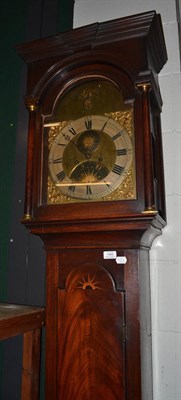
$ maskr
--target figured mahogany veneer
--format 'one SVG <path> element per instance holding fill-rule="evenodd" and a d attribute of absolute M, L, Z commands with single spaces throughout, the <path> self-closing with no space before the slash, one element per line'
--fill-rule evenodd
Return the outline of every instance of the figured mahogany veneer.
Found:
<path fill-rule="evenodd" d="M 102 268 L 98 268 L 93 264 L 84 265 L 83 267 L 75 268 L 67 277 L 65 290 L 58 289 L 58 335 L 61 339 L 61 345 L 58 349 L 58 390 L 61 397 L 69 400 L 73 398 L 87 398 L 88 396 L 97 399 L 101 398 L 118 399 L 124 396 L 125 381 L 124 360 L 124 342 L 122 337 L 122 332 L 124 313 L 124 291 L 115 292 L 114 283 L 108 273 Z M 114 342 L 114 351 L 112 346 Z"/>

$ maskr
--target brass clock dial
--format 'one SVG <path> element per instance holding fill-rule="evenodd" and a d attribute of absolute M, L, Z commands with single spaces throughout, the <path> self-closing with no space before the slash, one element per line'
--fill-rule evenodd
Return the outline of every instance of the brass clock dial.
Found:
<path fill-rule="evenodd" d="M 131 141 L 129 136 L 125 129 L 117 122 L 108 116 L 98 115 L 92 115 L 79 118 L 73 121 L 62 128 L 53 141 L 49 154 L 49 169 L 51 177 L 55 185 L 62 194 L 73 199 L 88 200 L 98 200 L 113 192 L 121 183 L 125 177 L 132 163 L 133 157 L 133 150 Z"/>
<path fill-rule="evenodd" d="M 136 199 L 135 145 L 134 140 L 134 107 L 132 102 L 124 102 L 121 90 L 113 82 L 103 78 L 90 78 L 74 82 L 57 98 L 52 110 L 52 114 L 44 116 L 44 134 L 42 173 L 42 204 L 59 204 L 79 202 L 129 200 Z"/>

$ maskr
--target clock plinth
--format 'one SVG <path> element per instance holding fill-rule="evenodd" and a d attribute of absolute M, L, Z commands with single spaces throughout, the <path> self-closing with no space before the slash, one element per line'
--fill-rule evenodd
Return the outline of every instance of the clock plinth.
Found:
<path fill-rule="evenodd" d="M 17 50 L 29 66 L 26 104 L 30 114 L 25 209 L 23 222 L 30 232 L 41 237 L 46 251 L 46 399 L 68 400 L 72 398 L 80 400 L 84 398 L 98 400 L 102 398 L 129 400 L 152 400 L 152 382 L 149 273 L 149 250 L 154 239 L 166 224 L 162 146 L 160 116 L 162 104 L 157 77 L 167 58 L 160 16 L 154 10 L 146 13 L 83 27 L 54 37 L 40 40 L 18 46 Z"/>

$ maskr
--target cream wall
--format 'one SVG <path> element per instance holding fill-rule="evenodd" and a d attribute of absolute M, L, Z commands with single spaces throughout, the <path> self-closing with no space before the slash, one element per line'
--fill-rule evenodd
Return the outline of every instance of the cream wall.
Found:
<path fill-rule="evenodd" d="M 145 11 L 154 10 L 161 14 L 168 54 L 168 62 L 161 72 L 159 78 L 163 103 L 162 122 L 165 168 L 166 193 L 168 225 L 164 228 L 162 236 L 155 240 L 151 252 L 151 282 L 152 306 L 153 363 L 154 393 L 154 400 L 181 400 L 181 269 L 180 236 L 181 182 L 181 144 L 181 122 L 180 118 L 181 110 L 180 72 L 178 34 L 175 0 L 75 0 L 74 13 L 74 28 L 91 23 L 99 22 Z"/>

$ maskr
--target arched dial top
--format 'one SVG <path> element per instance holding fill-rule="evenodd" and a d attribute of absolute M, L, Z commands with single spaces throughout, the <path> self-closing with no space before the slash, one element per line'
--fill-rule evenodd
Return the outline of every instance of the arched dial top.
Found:
<path fill-rule="evenodd" d="M 108 116 L 98 115 L 89 115 L 91 116 L 82 117 L 70 122 L 63 128 L 59 132 L 52 143 L 49 154 L 49 169 L 51 178 L 60 192 L 73 199 L 88 200 L 93 200 L 100 199 L 113 192 L 121 183 L 125 177 L 132 163 L 133 153 L 132 144 L 128 134 L 124 128 L 119 123 Z"/>

